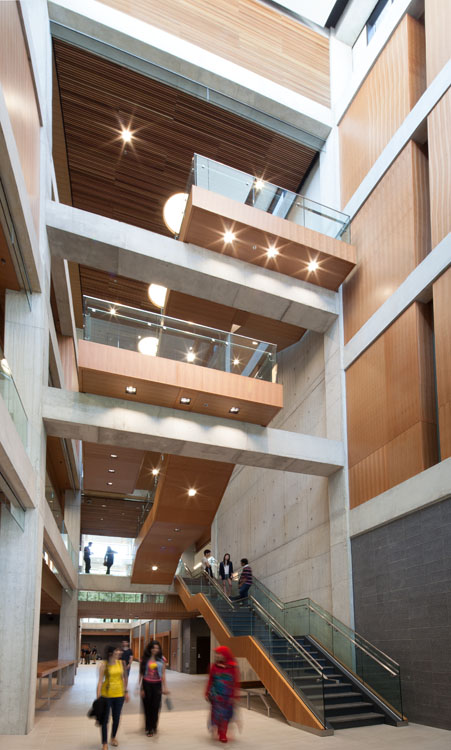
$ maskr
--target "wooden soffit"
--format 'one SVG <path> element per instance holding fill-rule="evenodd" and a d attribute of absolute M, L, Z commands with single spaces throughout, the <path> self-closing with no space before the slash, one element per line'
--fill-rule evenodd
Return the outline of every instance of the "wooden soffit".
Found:
<path fill-rule="evenodd" d="M 210 533 L 210 527 L 235 465 L 211 460 L 191 459 L 175 455 L 168 455 L 165 460 L 159 479 L 154 505 L 139 534 L 134 564 L 131 579 L 132 583 L 149 583 L 168 584 L 172 582 L 179 559 L 182 553 Z M 192 498 L 188 494 L 188 489 L 196 489 L 196 495 Z M 157 570 L 152 570 L 152 566 L 156 566 Z"/>
<path fill-rule="evenodd" d="M 148 357 L 136 352 L 87 341 L 79 341 L 79 379 L 81 392 L 108 396 L 232 419 L 267 426 L 283 405 L 283 385 L 254 378 L 216 370 L 194 364 L 167 359 L 163 357 Z M 135 395 L 126 394 L 125 388 L 131 385 L 138 389 Z M 183 397 L 191 398 L 190 405 L 182 405 L 179 400 Z M 239 407 L 239 413 L 232 415 L 229 411 L 232 406 Z"/>
<path fill-rule="evenodd" d="M 180 232 L 179 239 L 221 253 L 303 280 L 322 287 L 336 291 L 356 264 L 356 254 L 354 246 L 261 210 L 213 192 L 196 185 L 191 190 Z M 224 240 L 225 231 L 231 231 L 235 236 L 234 242 L 226 244 Z M 266 252 L 271 245 L 279 251 L 275 257 L 269 258 Z M 308 271 L 308 263 L 315 261 L 320 265 L 316 271 Z"/>

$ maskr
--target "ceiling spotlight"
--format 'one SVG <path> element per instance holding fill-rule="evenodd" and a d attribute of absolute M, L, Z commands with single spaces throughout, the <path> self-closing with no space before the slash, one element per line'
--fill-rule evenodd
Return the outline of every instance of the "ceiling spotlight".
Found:
<path fill-rule="evenodd" d="M 161 546 L 160 548 L 161 550 L 165 550 L 166 548 L 166 546 Z"/>
<path fill-rule="evenodd" d="M 230 408 L 229 413 L 236 414 L 238 414 L 240 410 L 240 408 L 236 406 L 234 406 Z"/>
<path fill-rule="evenodd" d="M 232 231 L 228 230 L 224 233 L 224 242 L 225 244 L 229 244 L 233 242 L 235 238 L 235 234 Z"/>
<path fill-rule="evenodd" d="M 189 498 L 190 497 L 192 497 L 196 495 L 197 494 L 197 490 L 193 488 L 190 488 L 188 491 Z"/>
<path fill-rule="evenodd" d="M 158 284 L 150 283 L 148 290 L 148 295 L 151 302 L 158 308 L 163 309 L 166 301 L 167 291 L 167 287 Z"/>
<path fill-rule="evenodd" d="M 152 571 L 154 571 L 158 570 L 158 566 L 154 565 L 152 567 Z"/>
<path fill-rule="evenodd" d="M 172 538 L 168 538 L 167 540 L 168 542 L 172 542 L 173 541 Z"/>
<path fill-rule="evenodd" d="M 138 348 L 139 352 L 147 356 L 156 356 L 158 348 L 159 338 L 150 336 L 141 339 L 138 344 Z"/>
<path fill-rule="evenodd" d="M 182 404 L 189 405 L 191 401 L 191 398 L 187 397 L 181 397 L 180 402 Z"/>
<path fill-rule="evenodd" d="M 109 311 L 111 315 L 115 316 L 117 313 L 117 312 L 116 308 L 113 307 L 112 309 L 111 307 Z"/>
<path fill-rule="evenodd" d="M 110 473 L 115 473 L 115 469 L 109 468 L 108 471 Z"/>
<path fill-rule="evenodd" d="M 181 530 L 181 528 L 174 528 L 175 533 L 176 532 L 180 532 Z"/>
<path fill-rule="evenodd" d="M 274 245 L 273 245 L 268 248 L 267 253 L 268 257 L 271 258 L 275 257 L 278 255 L 278 251 Z"/>
<path fill-rule="evenodd" d="M 110 457 L 114 459 L 115 459 L 119 456 L 116 454 L 110 454 Z"/>
<path fill-rule="evenodd" d="M 137 388 L 133 386 L 126 386 L 125 391 L 128 394 L 133 395 L 137 393 Z"/>
<path fill-rule="evenodd" d="M 233 365 L 236 366 L 238 366 L 240 364 L 240 360 L 237 358 L 236 357 L 233 361 Z"/>
<path fill-rule="evenodd" d="M 152 470 L 152 474 L 153 476 L 157 476 L 159 473 L 159 469 L 157 468 L 153 468 Z"/>
<path fill-rule="evenodd" d="M 102 507 L 105 508 L 108 506 L 106 504 L 102 504 L 101 508 Z"/>
<path fill-rule="evenodd" d="M 176 193 L 169 198 L 166 202 L 163 209 L 163 220 L 170 231 L 174 234 L 179 234 L 188 198 L 188 193 Z"/>
<path fill-rule="evenodd" d="M 310 262 L 307 267 L 308 271 L 311 272 L 316 271 L 319 267 L 319 265 L 317 261 L 310 261 Z"/>
<path fill-rule="evenodd" d="M 252 344 L 256 346 L 257 344 L 258 346 L 258 342 L 256 341 L 252 341 Z"/>
<path fill-rule="evenodd" d="M 113 484 L 113 482 L 107 482 L 107 484 L 106 482 L 107 486 L 112 486 Z"/>
<path fill-rule="evenodd" d="M 192 362 L 195 360 L 196 356 L 194 352 L 192 351 L 192 347 L 191 347 L 186 356 L 186 358 L 188 362 Z"/>
<path fill-rule="evenodd" d="M 260 190 L 264 187 L 265 183 L 261 178 L 257 178 L 255 181 L 255 188 L 256 190 Z"/>
<path fill-rule="evenodd" d="M 132 135 L 131 131 L 127 128 L 128 129 L 122 129 L 121 136 L 125 144 L 126 143 L 130 143 L 132 139 Z"/>

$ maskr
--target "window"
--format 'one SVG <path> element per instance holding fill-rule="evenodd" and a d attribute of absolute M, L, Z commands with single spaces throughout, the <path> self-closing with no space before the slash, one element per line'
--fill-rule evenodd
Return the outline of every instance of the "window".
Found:
<path fill-rule="evenodd" d="M 377 29 L 380 25 L 382 20 L 386 15 L 390 7 L 394 0 L 379 0 L 376 5 L 369 18 L 366 25 L 367 35 L 367 44 L 369 44 Z"/>

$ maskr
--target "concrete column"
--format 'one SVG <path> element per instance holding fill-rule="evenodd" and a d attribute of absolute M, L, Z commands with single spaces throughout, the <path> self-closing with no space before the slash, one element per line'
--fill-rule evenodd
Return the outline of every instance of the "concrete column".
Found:
<path fill-rule="evenodd" d="M 76 491 L 68 490 L 65 492 L 64 513 L 64 523 L 66 531 L 70 540 L 76 556 L 75 567 L 78 572 L 78 566 L 80 543 L 81 502 L 81 491 L 75 490 Z"/>
<path fill-rule="evenodd" d="M 58 658 L 62 660 L 78 660 L 79 621 L 78 612 L 78 591 L 65 590 L 62 595 L 62 600 L 60 613 L 59 636 Z M 75 671 L 75 666 L 65 671 L 62 680 L 62 685 L 72 685 L 74 681 Z"/>
<path fill-rule="evenodd" d="M 347 625 L 353 627 L 352 569 L 349 530 L 349 495 L 346 457 L 346 465 L 328 478 L 330 549 L 332 614 Z M 345 401 L 345 374 L 342 366 L 341 319 L 335 322 L 324 335 L 325 388 L 326 400 L 326 422 L 327 438 L 342 441 L 347 453 L 347 442 L 345 416 L 346 412 Z"/>

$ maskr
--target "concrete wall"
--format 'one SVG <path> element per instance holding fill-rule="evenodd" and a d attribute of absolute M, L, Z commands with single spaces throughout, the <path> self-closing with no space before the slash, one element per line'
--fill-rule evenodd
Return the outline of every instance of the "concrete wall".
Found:
<path fill-rule="evenodd" d="M 410 721 L 451 730 L 450 694 L 451 628 L 451 498 L 449 498 L 352 539 L 352 551 L 356 631 L 400 663 L 402 684 L 403 708 Z"/>
<path fill-rule="evenodd" d="M 182 659 L 181 671 L 190 674 L 197 674 L 197 636 L 210 636 L 210 630 L 203 618 L 195 618 L 181 621 Z"/>

